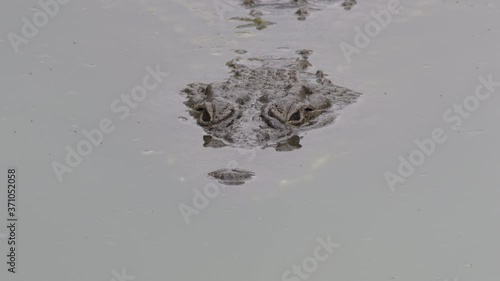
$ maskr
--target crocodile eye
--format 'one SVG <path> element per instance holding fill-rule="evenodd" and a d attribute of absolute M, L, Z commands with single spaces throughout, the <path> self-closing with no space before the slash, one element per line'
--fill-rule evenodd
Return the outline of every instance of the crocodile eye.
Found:
<path fill-rule="evenodd" d="M 206 109 L 202 109 L 201 120 L 205 122 L 209 122 L 211 121 L 211 117 L 209 113 L 208 113 Z"/>
<path fill-rule="evenodd" d="M 205 106 L 200 106 L 196 108 L 195 107 L 196 113 L 197 111 L 199 118 L 200 122 L 201 120 L 203 125 L 207 125 L 211 120 L 212 118 L 207 109 Z"/>
<path fill-rule="evenodd" d="M 301 118 L 300 112 L 298 111 L 296 111 L 296 112 L 291 115 L 290 114 L 289 121 L 299 121 Z"/>
<path fill-rule="evenodd" d="M 215 100 L 211 102 L 205 102 L 199 105 L 194 108 L 192 113 L 194 117 L 198 120 L 198 124 L 202 126 L 213 126 L 221 123 L 226 121 L 232 117 L 236 109 L 230 104 L 223 101 Z"/>
<path fill-rule="evenodd" d="M 308 112 L 308 113 L 313 111 L 313 109 L 309 107 L 307 107 L 303 110 L 306 112 Z"/>

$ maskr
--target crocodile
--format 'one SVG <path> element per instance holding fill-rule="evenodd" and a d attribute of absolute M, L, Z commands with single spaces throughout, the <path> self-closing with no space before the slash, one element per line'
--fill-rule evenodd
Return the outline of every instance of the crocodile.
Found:
<path fill-rule="evenodd" d="M 294 10 L 298 20 L 305 20 L 309 14 L 313 10 L 318 10 L 322 9 L 326 5 L 328 5 L 332 3 L 339 2 L 339 0 L 243 0 L 243 5 L 250 8 L 255 9 L 262 9 L 267 11 L 272 10 L 278 11 L 279 10 L 287 10 L 292 9 Z M 357 4 L 357 0 L 342 0 L 341 6 L 346 10 L 350 10 L 353 6 Z"/>
<path fill-rule="evenodd" d="M 311 65 L 308 58 L 312 51 L 308 50 L 300 50 L 297 57 L 259 57 L 247 58 L 237 57 L 226 64 L 231 70 L 229 79 L 222 82 L 204 83 L 198 82 L 190 84 L 180 92 L 186 99 L 184 103 L 188 108 L 188 112 L 204 130 L 207 134 L 203 138 L 205 147 L 217 148 L 227 146 L 246 149 L 253 148 L 266 148 L 271 147 L 278 151 L 290 151 L 301 147 L 300 142 L 302 133 L 309 130 L 323 127 L 333 122 L 342 108 L 355 102 L 361 94 L 347 88 L 335 85 L 327 78 L 327 74 L 319 69 L 314 73 L 307 70 Z"/>

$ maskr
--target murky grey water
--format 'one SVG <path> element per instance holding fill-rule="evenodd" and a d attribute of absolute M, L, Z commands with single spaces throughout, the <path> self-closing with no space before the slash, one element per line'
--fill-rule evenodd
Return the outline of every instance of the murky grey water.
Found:
<path fill-rule="evenodd" d="M 240 23 L 227 20 L 234 16 L 245 16 L 249 11 L 237 6 L 219 16 L 211 2 L 180 1 L 110 1 L 69 3 L 16 55 L 5 35 L 0 41 L 1 67 L 0 119 L 2 138 L 0 149 L 2 170 L 13 165 L 19 168 L 19 225 L 18 272 L 15 276 L 1 269 L 1 280 L 112 280 L 123 269 L 136 280 L 282 280 L 283 273 L 313 256 L 319 240 L 329 237 L 340 246 L 308 274 L 307 280 L 454 280 L 493 280 L 498 274 L 498 202 L 500 178 L 498 172 L 498 96 L 489 97 L 455 132 L 442 116 L 445 111 L 474 93 L 480 75 L 500 80 L 499 1 L 402 1 L 403 11 L 348 63 L 339 47 L 342 42 L 354 43 L 355 27 L 364 27 L 372 18 L 370 12 L 386 9 L 388 0 L 361 1 L 349 12 L 336 5 L 312 13 L 306 21 L 298 21 L 293 14 L 271 14 L 264 17 L 277 24 L 263 30 L 235 28 Z M 245 49 L 249 56 L 293 56 L 297 49 L 311 49 L 313 69 L 323 69 L 334 83 L 364 93 L 359 102 L 344 109 L 334 125 L 307 133 L 300 149 L 287 153 L 265 150 L 212 149 L 203 147 L 202 131 L 188 115 L 179 92 L 187 83 L 221 81 L 229 76 L 225 63 L 236 56 L 234 49 Z M 443 128 L 449 138 L 392 192 L 383 176 L 386 171 L 397 172 L 400 154 L 405 157 L 417 148 L 413 141 L 431 137 L 434 128 Z M 75 147 L 85 136 L 82 131 L 96 129 L 103 118 L 109 118 L 116 127 L 60 182 L 51 167 L 54 161 L 65 163 L 66 146 Z M 122 120 L 112 105 L 123 94 L 129 94 L 156 65 L 169 76 Z M 31 17 L 36 10 L 29 1 L 0 4 L 0 34 L 20 32 L 23 16 Z M 256 177 L 243 185 L 219 187 L 206 174 L 216 169 L 236 166 L 255 172 Z M 0 253 L 7 253 L 7 242 L 1 236 Z M 303 276 L 290 274 L 288 280 L 306 280 Z M 205 189 L 212 198 L 198 199 Z M 0 208 L 6 211 L 6 200 L 1 199 Z"/>

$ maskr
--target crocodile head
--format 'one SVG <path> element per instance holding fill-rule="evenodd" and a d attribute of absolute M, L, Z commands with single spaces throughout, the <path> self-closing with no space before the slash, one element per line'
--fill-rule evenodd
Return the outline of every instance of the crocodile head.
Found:
<path fill-rule="evenodd" d="M 228 145 L 245 148 L 274 146 L 309 129 L 318 128 L 334 121 L 338 110 L 356 100 L 360 94 L 332 84 L 329 80 L 324 78 L 323 72 L 319 71 L 315 74 L 304 71 L 309 65 L 306 57 L 297 60 L 269 58 L 263 58 L 250 60 L 246 64 L 234 60 L 228 64 L 232 69 L 231 76 L 227 81 L 208 84 L 200 83 L 189 84 L 183 91 L 187 98 L 186 104 L 189 108 L 190 113 L 201 127 L 213 138 L 218 139 Z"/>

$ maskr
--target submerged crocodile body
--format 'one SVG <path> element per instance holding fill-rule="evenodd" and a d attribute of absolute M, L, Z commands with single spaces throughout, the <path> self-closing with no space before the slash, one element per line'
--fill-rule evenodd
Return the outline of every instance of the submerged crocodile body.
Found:
<path fill-rule="evenodd" d="M 289 151 L 300 147 L 300 136 L 302 132 L 313 129 L 322 127 L 334 121 L 339 111 L 346 106 L 356 101 L 361 94 L 351 90 L 333 84 L 320 69 L 315 73 L 308 72 L 307 68 L 311 66 L 307 58 L 311 51 L 301 50 L 298 59 L 267 57 L 245 59 L 236 58 L 226 64 L 232 69 L 229 79 L 222 82 L 189 84 L 182 92 L 186 99 L 185 104 L 189 109 L 190 114 L 205 131 L 208 135 L 204 136 L 205 146 L 214 147 L 230 146 L 239 148 L 268 147 L 273 147 L 278 151 Z"/>
<path fill-rule="evenodd" d="M 249 7 L 257 9 L 268 10 L 279 10 L 290 9 L 295 10 L 296 15 L 299 20 L 305 20 L 311 11 L 315 10 L 319 10 L 323 8 L 327 5 L 339 2 L 339 0 L 243 0 L 243 5 Z M 355 5 L 357 4 L 357 0 L 342 0 L 341 4 L 344 9 L 349 10 Z"/>
<path fill-rule="evenodd" d="M 219 181 L 219 183 L 226 185 L 240 185 L 251 179 L 255 174 L 253 172 L 240 169 L 220 169 L 212 172 L 208 173 L 208 176 Z"/>

